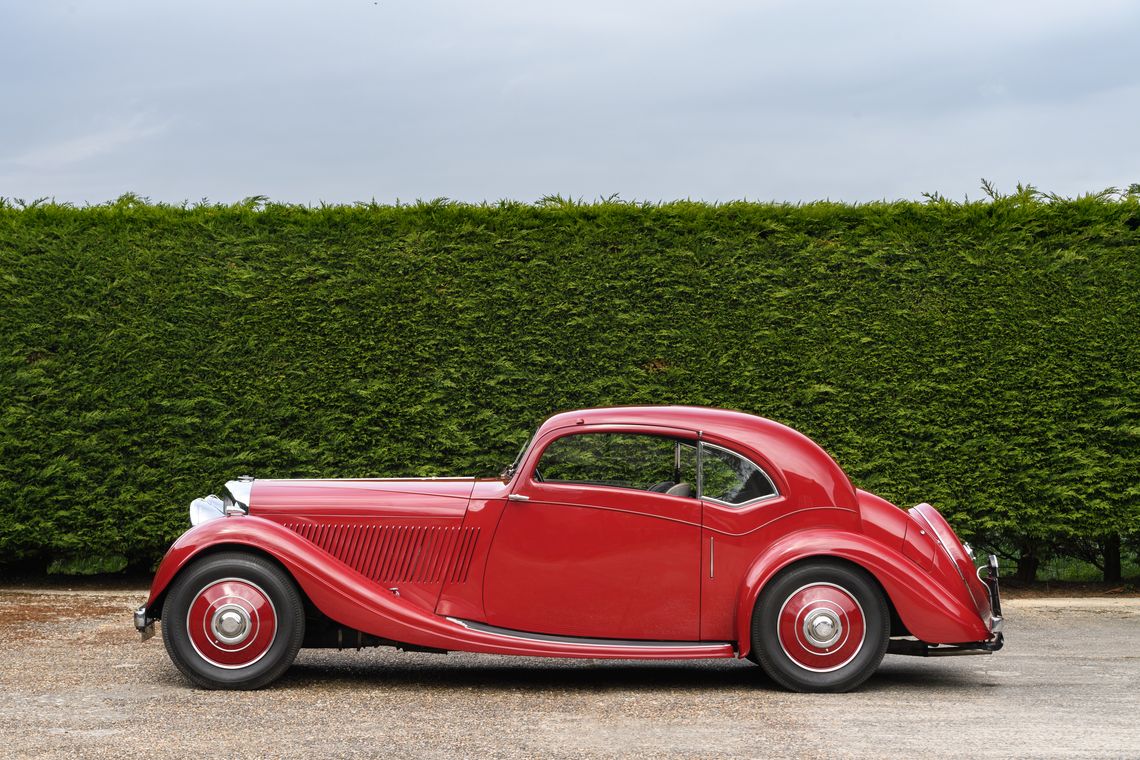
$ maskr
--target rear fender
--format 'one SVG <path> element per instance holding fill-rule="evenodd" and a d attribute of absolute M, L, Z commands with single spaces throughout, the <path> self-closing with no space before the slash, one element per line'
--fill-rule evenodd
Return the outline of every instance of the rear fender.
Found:
<path fill-rule="evenodd" d="M 775 543 L 754 560 L 743 581 L 736 614 L 737 639 L 740 656 L 748 654 L 751 648 L 751 624 L 754 607 L 766 584 L 783 569 L 801 560 L 836 558 L 847 560 L 869 572 L 880 584 L 904 624 L 912 635 L 928 643 L 960 643 L 987 640 L 991 634 L 977 613 L 962 601 L 961 592 L 955 593 L 896 549 L 863 535 L 831 529 L 799 532 Z"/>

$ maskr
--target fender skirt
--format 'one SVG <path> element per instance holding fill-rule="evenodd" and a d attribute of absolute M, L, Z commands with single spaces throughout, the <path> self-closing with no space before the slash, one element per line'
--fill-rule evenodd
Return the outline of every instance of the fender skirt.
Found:
<path fill-rule="evenodd" d="M 252 548 L 271 556 L 285 567 L 318 610 L 337 623 L 388 641 L 435 649 L 504 654 L 559 657 L 642 659 L 693 658 L 724 658 L 736 656 L 735 648 L 728 642 L 671 642 L 642 647 L 641 643 L 598 640 L 572 640 L 556 637 L 535 638 L 483 629 L 435 614 L 391 593 L 293 531 L 254 515 L 212 520 L 188 531 L 171 546 L 157 571 L 145 609 L 151 619 L 161 614 L 161 610 L 152 610 L 180 570 L 203 551 L 213 548 Z"/>
<path fill-rule="evenodd" d="M 880 583 L 909 632 L 922 641 L 932 644 L 978 642 L 990 639 L 992 635 L 971 605 L 964 598 L 968 589 L 950 589 L 899 551 L 864 535 L 829 529 L 797 533 L 773 544 L 754 561 L 743 582 L 738 604 L 736 622 L 740 656 L 747 655 L 751 648 L 751 623 L 754 606 L 766 583 L 783 568 L 799 560 L 837 558 L 845 559 L 865 569 Z"/>

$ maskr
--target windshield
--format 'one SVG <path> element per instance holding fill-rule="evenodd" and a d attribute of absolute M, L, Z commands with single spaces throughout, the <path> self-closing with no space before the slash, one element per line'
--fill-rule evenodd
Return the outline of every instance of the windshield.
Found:
<path fill-rule="evenodd" d="M 533 433 L 521 447 L 513 462 L 507 467 L 502 470 L 500 474 L 500 478 L 505 481 L 509 481 L 517 471 L 523 457 L 537 433 L 537 429 L 534 435 Z"/>

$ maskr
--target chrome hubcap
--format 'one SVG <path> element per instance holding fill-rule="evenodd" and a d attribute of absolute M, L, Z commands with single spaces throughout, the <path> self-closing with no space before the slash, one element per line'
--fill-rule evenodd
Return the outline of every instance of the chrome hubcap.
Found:
<path fill-rule="evenodd" d="M 831 609 L 815 609 L 805 616 L 803 626 L 803 632 L 808 642 L 816 647 L 825 648 L 835 643 L 841 636 L 843 632 L 843 626 L 838 616 Z"/>
<path fill-rule="evenodd" d="M 211 628 L 216 637 L 222 642 L 229 644 L 241 643 L 249 634 L 251 629 L 249 615 L 245 609 L 236 605 L 226 605 L 221 607 L 214 613 L 211 624 Z"/>

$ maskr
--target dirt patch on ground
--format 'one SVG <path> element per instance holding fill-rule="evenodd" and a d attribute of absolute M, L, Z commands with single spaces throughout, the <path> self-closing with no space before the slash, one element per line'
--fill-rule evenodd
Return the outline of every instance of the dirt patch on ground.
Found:
<path fill-rule="evenodd" d="M 119 613 L 125 615 L 130 613 L 130 606 L 110 597 L 67 593 L 39 593 L 0 591 L 0 619 L 4 620 L 5 640 L 21 640 L 54 634 L 48 632 L 49 627 L 84 625 L 101 618 L 107 618 Z"/>

